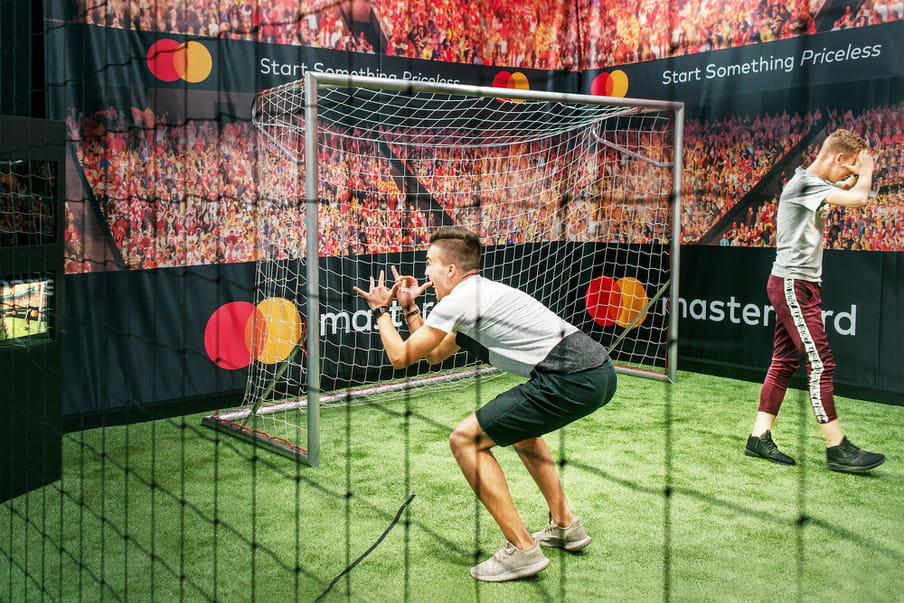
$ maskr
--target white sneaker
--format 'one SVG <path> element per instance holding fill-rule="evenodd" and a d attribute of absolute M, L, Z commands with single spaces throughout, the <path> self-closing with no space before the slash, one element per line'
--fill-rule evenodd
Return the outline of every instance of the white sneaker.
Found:
<path fill-rule="evenodd" d="M 474 579 L 490 582 L 502 582 L 535 575 L 547 567 L 549 562 L 541 550 L 539 544 L 535 544 L 532 548 L 523 551 L 518 549 L 506 540 L 500 550 L 495 553 L 493 557 L 471 568 L 469 573 Z"/>
<path fill-rule="evenodd" d="M 587 534 L 581 523 L 581 517 L 574 517 L 570 526 L 564 528 L 559 526 L 551 519 L 543 530 L 537 532 L 532 535 L 541 545 L 548 547 L 562 548 L 568 551 L 575 552 L 587 546 L 593 540 Z"/>

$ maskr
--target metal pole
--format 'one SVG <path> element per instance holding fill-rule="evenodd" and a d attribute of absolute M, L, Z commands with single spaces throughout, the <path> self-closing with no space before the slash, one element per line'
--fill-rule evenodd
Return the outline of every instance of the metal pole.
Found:
<path fill-rule="evenodd" d="M 613 105 L 665 111 L 683 108 L 684 102 L 644 99 L 600 96 L 572 93 L 562 93 L 537 90 L 520 90 L 461 84 L 453 84 L 375 77 L 333 74 L 309 71 L 305 75 L 306 80 L 312 76 L 322 85 L 327 86 L 352 88 L 357 87 L 417 91 L 499 98 L 515 97 L 520 99 L 542 101 L 599 105 Z"/>
<path fill-rule="evenodd" d="M 678 330 L 680 279 L 681 215 L 683 158 L 683 130 L 685 110 L 682 102 L 674 113 L 675 122 L 674 135 L 673 194 L 673 227 L 671 247 L 672 283 L 670 294 L 670 317 L 668 355 L 668 365 L 667 369 L 669 381 L 675 383 L 677 376 L 678 354 Z"/>
<path fill-rule="evenodd" d="M 306 252 L 307 304 L 307 319 L 305 343 L 307 347 L 308 423 L 308 464 L 312 466 L 320 465 L 320 368 L 319 345 L 320 341 L 319 288 L 319 203 L 317 153 L 318 149 L 317 130 L 317 81 L 313 73 L 308 72 L 305 78 L 305 156 Z"/>

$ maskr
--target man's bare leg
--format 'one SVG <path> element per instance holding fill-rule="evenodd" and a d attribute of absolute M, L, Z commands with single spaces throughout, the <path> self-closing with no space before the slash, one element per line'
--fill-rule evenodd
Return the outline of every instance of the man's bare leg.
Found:
<path fill-rule="evenodd" d="M 502 470 L 490 449 L 497 444 L 481 430 L 475 414 L 472 414 L 461 422 L 452 432 L 449 439 L 451 449 L 467 481 L 479 499 L 500 527 L 506 539 L 520 550 L 526 550 L 534 546 L 535 542 L 525 527 L 514 505 L 509 488 Z"/>
<path fill-rule="evenodd" d="M 542 438 L 538 437 L 525 440 L 513 446 L 543 495 L 549 507 L 551 519 L 558 525 L 562 527 L 569 527 L 574 517 L 564 493 L 556 466 L 548 447 Z"/>

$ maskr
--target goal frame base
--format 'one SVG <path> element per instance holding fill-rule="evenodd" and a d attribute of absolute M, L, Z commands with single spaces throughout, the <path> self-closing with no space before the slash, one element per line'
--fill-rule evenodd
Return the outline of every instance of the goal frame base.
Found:
<path fill-rule="evenodd" d="M 283 438 L 271 435 L 255 427 L 256 418 L 277 413 L 308 408 L 308 398 L 301 397 L 263 405 L 258 408 L 251 418 L 252 406 L 247 406 L 202 417 L 202 425 L 311 466 L 320 465 L 308 449 L 292 444 Z M 462 381 L 483 376 L 501 374 L 500 370 L 488 365 L 482 365 L 474 368 L 392 382 L 384 382 L 362 387 L 325 394 L 318 396 L 320 406 L 347 404 L 355 400 L 391 393 L 399 393 L 451 381 Z M 319 454 L 319 437 L 313 444 Z M 250 417 L 251 426 L 246 425 Z"/>

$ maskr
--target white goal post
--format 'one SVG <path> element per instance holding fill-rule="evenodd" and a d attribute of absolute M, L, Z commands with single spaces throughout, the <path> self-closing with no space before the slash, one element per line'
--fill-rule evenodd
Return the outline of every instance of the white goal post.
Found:
<path fill-rule="evenodd" d="M 259 197 L 258 201 L 256 309 L 246 328 L 253 357 L 243 407 L 204 417 L 205 424 L 313 465 L 320 464 L 320 405 L 400 392 L 426 383 L 438 387 L 493 372 L 461 351 L 436 369 L 422 362 L 404 371 L 391 370 L 364 301 L 351 290 L 383 270 L 390 280 L 393 266 L 423 282 L 424 255 L 432 229 L 456 224 L 477 232 L 483 243 L 482 273 L 526 291 L 605 345 L 620 372 L 675 381 L 677 353 L 677 315 L 668 310 L 677 306 L 683 121 L 684 103 L 307 72 L 304 79 L 257 93 L 252 113 L 257 135 Z M 419 301 L 425 315 L 435 302 L 430 290 Z M 399 307 L 393 306 L 393 320 L 405 330 Z"/>

